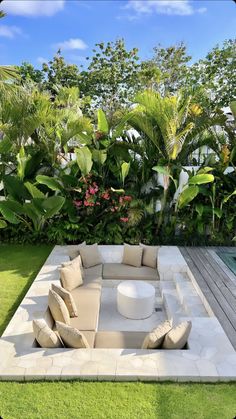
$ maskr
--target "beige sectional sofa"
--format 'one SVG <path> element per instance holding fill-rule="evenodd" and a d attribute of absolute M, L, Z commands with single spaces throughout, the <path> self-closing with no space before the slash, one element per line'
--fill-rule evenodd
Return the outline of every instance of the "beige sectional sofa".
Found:
<path fill-rule="evenodd" d="M 149 266 L 131 266 L 117 261 L 111 262 L 106 262 L 101 258 L 101 263 L 87 268 L 83 268 L 83 283 L 70 291 L 73 300 L 77 310 L 77 316 L 69 318 L 69 326 L 82 333 L 90 348 L 111 348 L 138 349 L 142 348 L 144 341 L 147 336 L 147 332 L 131 331 L 126 332 L 122 331 L 97 331 L 98 327 L 102 282 L 108 280 L 138 280 L 136 279 L 154 281 L 159 279 L 157 268 L 156 269 Z M 45 317 L 48 326 L 55 331 L 56 327 L 55 321 L 61 319 L 54 319 L 48 307 Z M 163 341 L 164 337 L 163 330 L 160 331 L 163 336 Z M 145 349 L 148 349 L 148 345 L 146 345 Z M 168 324 L 168 332 L 170 328 Z"/>

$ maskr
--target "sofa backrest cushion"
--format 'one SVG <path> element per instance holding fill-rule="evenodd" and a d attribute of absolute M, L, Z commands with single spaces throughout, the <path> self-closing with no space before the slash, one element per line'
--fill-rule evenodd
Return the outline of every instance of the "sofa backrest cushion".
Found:
<path fill-rule="evenodd" d="M 58 286 L 59 285 L 52 284 L 52 290 L 56 292 L 63 300 L 64 301 L 69 312 L 70 317 L 78 317 L 78 313 L 76 305 L 72 296 L 70 292 L 62 287 Z"/>
<path fill-rule="evenodd" d="M 59 268 L 60 274 L 60 280 L 62 287 L 69 291 L 71 291 L 76 288 L 82 285 L 83 283 L 83 279 L 81 270 L 79 266 L 73 265 L 72 264 L 61 268 Z"/>
<path fill-rule="evenodd" d="M 155 349 L 160 348 L 164 340 L 166 334 L 171 330 L 172 326 L 171 327 L 171 322 L 167 320 L 162 323 L 157 327 L 152 330 L 151 332 L 147 334 L 142 344 L 141 350 L 142 349 Z"/>
<path fill-rule="evenodd" d="M 99 252 L 97 243 L 94 244 L 85 246 L 80 249 L 80 254 L 82 261 L 83 266 L 84 268 L 88 268 L 93 266 L 100 265 L 102 262 L 101 256 Z"/>
<path fill-rule="evenodd" d="M 64 262 L 62 262 L 61 267 L 64 267 L 71 266 L 76 269 L 81 271 L 82 277 L 83 279 L 85 274 L 82 263 L 81 256 L 79 255 L 72 260 Z"/>
<path fill-rule="evenodd" d="M 141 246 L 132 245 L 124 244 L 124 250 L 122 262 L 124 264 L 133 266 L 137 267 L 141 267 L 142 263 L 142 259 L 143 249 Z"/>
<path fill-rule="evenodd" d="M 49 327 L 44 319 L 39 319 L 37 320 L 33 320 L 33 323 L 32 321 L 34 336 L 35 338 L 40 347 L 45 348 L 56 348 L 61 347 L 63 346 L 61 341 L 56 333 Z"/>
<path fill-rule="evenodd" d="M 143 245 L 141 242 L 140 245 L 143 249 L 142 264 L 142 265 L 147 266 L 152 268 L 157 269 L 157 254 L 159 247 L 157 246 L 151 246 Z"/>
<path fill-rule="evenodd" d="M 174 327 L 166 334 L 162 347 L 165 349 L 182 349 L 186 345 L 191 329 L 192 325 L 191 321 L 185 321 Z"/>
<path fill-rule="evenodd" d="M 56 321 L 56 327 L 59 334 L 62 340 L 66 347 L 73 348 L 88 348 L 90 347 L 85 337 L 82 332 L 81 332 L 77 329 L 68 325 L 66 325 L 58 321 Z"/>
<path fill-rule="evenodd" d="M 85 241 L 81 243 L 71 249 L 71 248 L 68 249 L 68 253 L 70 260 L 72 260 L 76 258 L 80 253 L 80 249 L 85 246 L 86 246 L 86 241 Z"/>
<path fill-rule="evenodd" d="M 70 323 L 70 318 L 68 310 L 62 298 L 54 291 L 50 289 L 49 291 L 48 300 L 48 305 L 51 312 L 52 316 L 54 319 L 54 321 L 60 321 L 69 325 Z"/>

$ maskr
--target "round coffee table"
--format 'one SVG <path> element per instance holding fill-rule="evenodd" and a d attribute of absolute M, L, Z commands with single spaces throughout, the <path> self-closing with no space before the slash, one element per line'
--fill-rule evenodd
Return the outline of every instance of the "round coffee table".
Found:
<path fill-rule="evenodd" d="M 155 288 L 150 284 L 143 281 L 137 280 L 127 280 L 120 283 L 117 288 L 117 307 L 120 314 L 127 318 L 134 319 L 144 319 L 149 317 L 153 314 L 155 299 Z"/>

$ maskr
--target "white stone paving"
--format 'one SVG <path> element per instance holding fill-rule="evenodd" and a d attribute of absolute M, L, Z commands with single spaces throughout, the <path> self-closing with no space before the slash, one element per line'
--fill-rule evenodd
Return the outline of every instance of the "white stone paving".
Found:
<path fill-rule="evenodd" d="M 203 300 L 201 293 L 194 282 L 194 278 L 177 247 L 162 246 L 160 250 L 158 263 L 161 281 L 174 281 L 174 276 L 178 273 L 187 274 L 201 299 L 208 313 L 206 317 L 183 317 L 184 319 L 189 318 L 192 322 L 192 330 L 188 342 L 189 350 L 178 350 L 104 349 L 43 349 L 33 347 L 32 319 L 43 317 L 47 307 L 47 295 L 52 282 L 57 283 L 59 277 L 57 269 L 60 262 L 68 260 L 66 247 L 56 246 L 51 253 L 6 329 L 0 340 L 0 379 L 21 381 L 34 380 L 68 380 L 73 379 L 129 381 L 133 380 L 154 381 L 170 380 L 175 381 L 225 381 L 236 380 L 236 353 L 218 321 L 211 311 L 207 302 Z M 105 261 L 120 261 L 121 246 L 99 246 Z M 114 300 L 114 291 L 110 285 L 110 291 L 106 291 Z M 161 296 L 157 296 L 159 303 Z"/>

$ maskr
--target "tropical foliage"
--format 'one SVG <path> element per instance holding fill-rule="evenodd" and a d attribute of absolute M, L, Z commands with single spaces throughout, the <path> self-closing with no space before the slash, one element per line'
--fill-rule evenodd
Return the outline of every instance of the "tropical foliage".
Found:
<path fill-rule="evenodd" d="M 48 64 L 44 63 L 42 71 L 25 62 L 18 69 L 18 77 L 15 69 L 7 68 L 0 75 L 0 215 L 1 241 L 71 243 L 86 239 L 87 242 L 116 243 L 128 242 L 202 244 L 234 243 L 236 232 L 236 143 L 235 136 L 236 102 L 232 100 L 234 96 L 231 66 L 233 41 L 226 42 L 221 50 L 217 46 L 200 65 L 204 66 L 211 82 L 202 81 L 197 65 L 188 67 L 189 58 L 183 44 L 166 48 L 158 46 L 151 61 L 140 63 L 135 48 L 127 52 L 123 39 L 113 43 L 98 43 L 88 68 L 81 71 L 74 65 L 68 65 L 59 52 Z M 224 80 L 229 81 L 230 91 L 228 103 L 221 87 L 216 61 L 220 56 L 224 57 Z M 231 120 L 218 105 L 231 105 Z"/>

